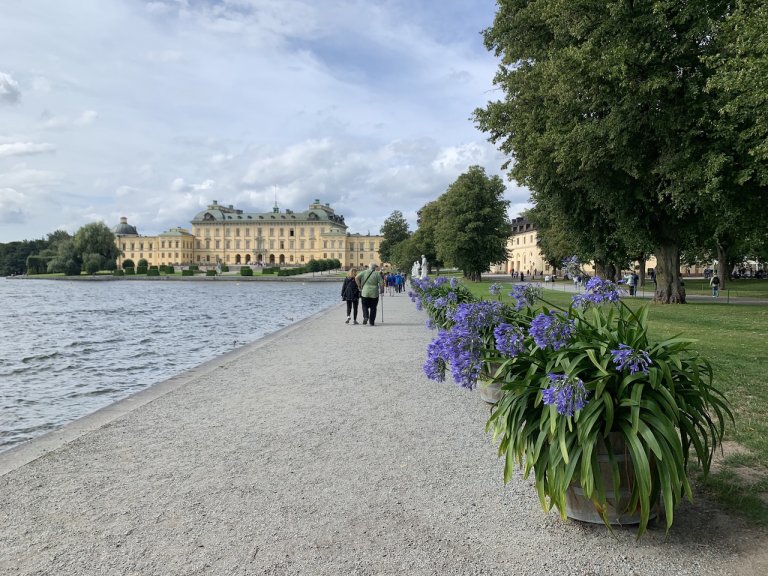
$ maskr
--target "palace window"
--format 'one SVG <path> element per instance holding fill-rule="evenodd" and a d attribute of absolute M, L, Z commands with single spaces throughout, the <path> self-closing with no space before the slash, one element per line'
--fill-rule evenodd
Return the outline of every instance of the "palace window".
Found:
<path fill-rule="evenodd" d="M 305 248 L 305 240 L 300 240 L 300 247 L 303 251 Z"/>
<path fill-rule="evenodd" d="M 215 249 L 217 249 L 217 250 L 221 248 L 221 241 L 217 239 L 216 241 L 215 239 Z"/>
<path fill-rule="evenodd" d="M 241 229 L 240 228 L 236 228 L 235 231 L 235 237 L 240 237 L 241 233 Z"/>
<path fill-rule="evenodd" d="M 294 237 L 295 233 L 294 235 L 294 229 L 292 228 L 290 229 L 289 230 L 289 235 L 290 237 Z"/>
<path fill-rule="evenodd" d="M 230 240 L 226 240 L 225 243 L 225 249 L 229 250 L 230 248 L 231 250 L 231 242 Z"/>
<path fill-rule="evenodd" d="M 280 245 L 280 249 L 282 250 L 286 247 L 284 245 L 284 241 L 282 240 L 280 240 L 279 245 Z"/>

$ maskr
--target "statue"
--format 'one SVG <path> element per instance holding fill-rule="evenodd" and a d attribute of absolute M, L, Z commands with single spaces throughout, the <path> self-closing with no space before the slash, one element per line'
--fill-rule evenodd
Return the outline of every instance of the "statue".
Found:
<path fill-rule="evenodd" d="M 428 275 L 428 263 L 425 255 L 422 255 L 421 266 L 421 278 L 423 279 L 427 279 Z"/>
<path fill-rule="evenodd" d="M 411 274 L 411 279 L 416 279 L 420 278 L 420 265 L 418 261 L 415 261 L 412 267 Z"/>

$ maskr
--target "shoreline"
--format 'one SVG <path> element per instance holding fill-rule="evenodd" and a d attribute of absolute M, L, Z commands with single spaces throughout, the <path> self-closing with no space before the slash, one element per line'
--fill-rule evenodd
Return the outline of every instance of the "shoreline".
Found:
<path fill-rule="evenodd" d="M 147 277 L 143 275 L 128 277 L 124 276 L 118 277 L 107 275 L 81 276 L 25 276 L 19 275 L 17 276 L 6 276 L 5 280 L 43 280 L 66 281 L 193 281 L 222 281 L 269 282 L 273 281 L 280 282 L 321 282 L 342 281 L 344 276 L 308 276 L 302 275 L 274 277 L 228 275 L 214 276 L 197 275 L 183 277 L 179 275 Z"/>
<path fill-rule="evenodd" d="M 268 344 L 272 341 L 300 328 L 302 324 L 309 322 L 341 305 L 337 303 L 324 310 L 280 328 L 249 343 L 245 344 L 141 390 L 68 423 L 61 427 L 26 441 L 0 452 L 0 478 L 9 473 L 34 461 L 90 432 L 94 431 L 135 410 L 140 408 L 196 379 L 217 369 L 224 363 L 234 362 Z"/>

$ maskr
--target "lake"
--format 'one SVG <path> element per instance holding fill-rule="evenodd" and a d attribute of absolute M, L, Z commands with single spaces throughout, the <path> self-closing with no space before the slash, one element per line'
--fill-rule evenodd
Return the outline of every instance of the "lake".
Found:
<path fill-rule="evenodd" d="M 0 451 L 54 429 L 231 350 L 339 303 L 341 282 L 185 281 L 87 281 L 0 279 Z"/>

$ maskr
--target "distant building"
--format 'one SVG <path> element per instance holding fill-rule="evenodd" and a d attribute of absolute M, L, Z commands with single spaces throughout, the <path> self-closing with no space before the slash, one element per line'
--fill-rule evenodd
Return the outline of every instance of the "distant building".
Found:
<path fill-rule="evenodd" d="M 137 263 L 139 259 L 146 259 L 150 265 L 215 265 L 219 263 L 227 265 L 268 265 L 303 266 L 313 259 L 338 259 L 345 268 L 366 266 L 372 261 L 380 262 L 379 249 L 383 237 L 348 233 L 343 216 L 336 214 L 329 204 L 315 200 L 306 211 L 280 210 L 277 205 L 268 213 L 247 212 L 230 206 L 220 205 L 215 201 L 192 218 L 191 231 L 181 228 L 174 228 L 156 236 L 141 236 L 124 216 L 113 230 L 116 236 L 116 243 L 123 253 L 118 259 L 118 267 L 127 258 Z"/>
<path fill-rule="evenodd" d="M 512 233 L 507 242 L 509 256 L 506 262 L 496 264 L 492 268 L 492 272 L 509 274 L 514 271 L 517 276 L 522 271 L 528 278 L 536 272 L 537 276 L 551 275 L 558 272 L 562 274 L 561 270 L 554 270 L 546 261 L 539 247 L 539 241 L 538 232 L 533 224 L 524 217 L 518 217 L 511 220 L 512 228 Z M 705 266 L 689 266 L 683 265 L 680 270 L 683 275 L 699 276 L 704 274 Z M 657 261 L 653 255 L 649 255 L 645 263 L 646 270 L 654 269 Z M 591 263 L 584 263 L 583 270 L 589 274 L 594 274 L 594 269 Z M 636 261 L 632 264 L 635 271 L 639 267 Z"/>

